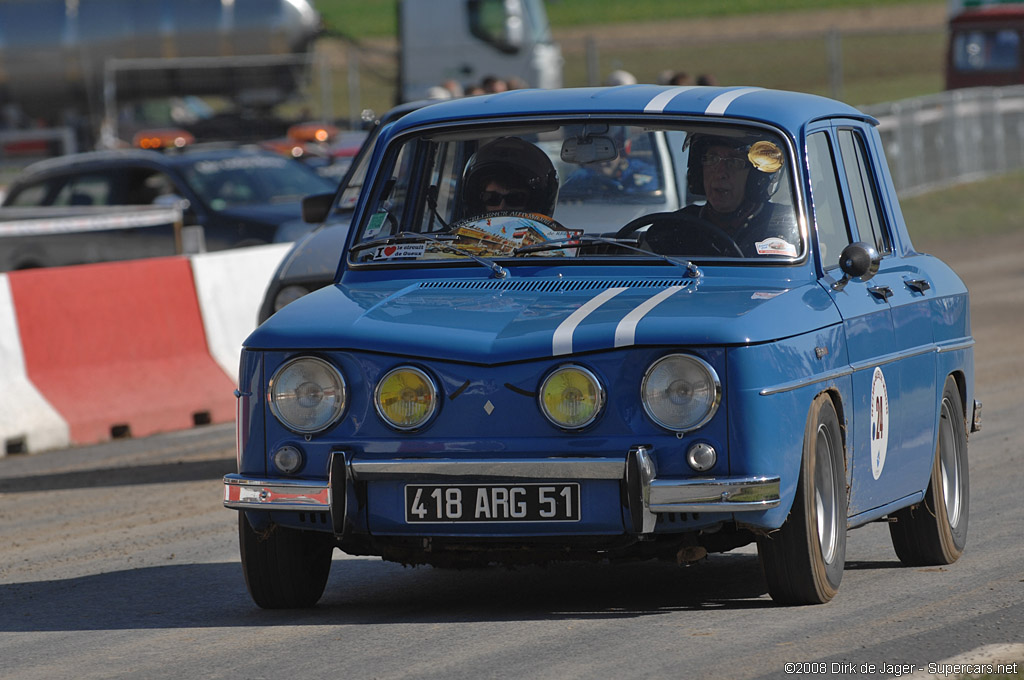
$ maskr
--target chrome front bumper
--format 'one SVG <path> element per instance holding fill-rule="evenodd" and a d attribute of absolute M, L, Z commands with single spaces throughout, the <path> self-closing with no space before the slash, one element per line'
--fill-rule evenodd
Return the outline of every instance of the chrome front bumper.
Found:
<path fill-rule="evenodd" d="M 349 457 L 345 452 L 332 453 L 329 480 L 269 479 L 230 474 L 224 477 L 224 506 L 238 510 L 331 512 L 335 527 L 344 526 L 346 499 L 352 497 L 353 482 L 397 480 L 412 482 L 471 478 L 475 481 L 500 480 L 619 480 L 625 483 L 628 506 L 636 529 L 641 533 L 652 532 L 658 513 L 737 512 L 762 511 L 780 504 L 780 478 L 775 476 L 677 478 L 659 478 L 649 448 L 642 446 L 631 448 L 624 460 L 600 458 L 482 459 L 426 459 L 361 460 Z"/>

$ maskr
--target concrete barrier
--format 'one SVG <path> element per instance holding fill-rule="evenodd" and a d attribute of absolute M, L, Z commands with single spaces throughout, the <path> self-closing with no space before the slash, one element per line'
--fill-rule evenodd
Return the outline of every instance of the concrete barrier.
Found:
<path fill-rule="evenodd" d="M 247 248 L 241 251 L 231 250 L 192 256 L 191 261 L 202 318 L 211 354 L 228 375 L 237 381 L 240 346 L 247 336 L 255 327 L 260 304 L 273 271 L 290 248 L 291 244 L 274 244 Z"/>
<path fill-rule="evenodd" d="M 282 244 L 187 257 L 172 257 L 14 272 L 0 276 L 0 439 L 5 445 L 0 455 L 91 443 L 127 436 L 137 437 L 209 423 L 231 422 L 235 414 L 234 390 L 241 342 L 255 326 L 258 307 L 271 274 L 289 246 Z"/>
<path fill-rule="evenodd" d="M 28 379 L 7 275 L 0 273 L 0 385 L 0 443 L 3 447 L 0 451 L 0 456 L 7 454 L 63 447 L 71 442 L 67 423 Z"/>

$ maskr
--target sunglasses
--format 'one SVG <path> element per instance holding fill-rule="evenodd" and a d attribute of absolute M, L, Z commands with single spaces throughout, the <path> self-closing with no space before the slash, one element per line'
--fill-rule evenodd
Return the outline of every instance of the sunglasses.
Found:
<path fill-rule="evenodd" d="M 725 164 L 726 169 L 733 172 L 738 171 L 748 166 L 748 159 L 737 157 L 722 156 L 708 153 L 703 156 L 701 160 L 703 166 L 708 167 L 717 166 L 720 162 Z"/>
<path fill-rule="evenodd" d="M 525 207 L 529 199 L 529 193 L 524 190 L 513 190 L 508 192 L 494 191 L 483 191 L 480 195 L 480 199 L 483 205 L 489 207 L 500 206 L 503 202 L 506 206 L 513 207 Z"/>

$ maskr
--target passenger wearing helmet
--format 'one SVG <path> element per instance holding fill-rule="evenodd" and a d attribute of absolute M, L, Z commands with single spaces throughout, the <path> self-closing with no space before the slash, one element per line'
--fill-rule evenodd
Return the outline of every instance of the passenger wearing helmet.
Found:
<path fill-rule="evenodd" d="M 553 214 L 558 192 L 558 177 L 552 162 L 545 153 L 533 144 L 515 137 L 501 137 L 481 146 L 470 159 L 464 171 L 462 186 L 463 216 L 470 217 L 498 211 L 518 211 L 539 213 L 549 217 Z"/>
<path fill-rule="evenodd" d="M 714 254 L 750 257 L 762 255 L 796 256 L 799 252 L 799 230 L 792 206 L 775 204 L 769 200 L 777 187 L 785 156 L 776 144 L 767 140 L 694 134 L 689 140 L 688 187 L 690 193 L 705 196 L 706 202 L 688 206 L 668 217 L 654 221 L 640 241 L 644 247 L 662 254 Z"/>

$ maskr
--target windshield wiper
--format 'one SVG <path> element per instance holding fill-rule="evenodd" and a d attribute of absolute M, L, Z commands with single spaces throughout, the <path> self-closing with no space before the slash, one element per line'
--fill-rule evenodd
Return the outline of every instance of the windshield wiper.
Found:
<path fill-rule="evenodd" d="M 577 237 L 560 239 L 520 247 L 513 250 L 514 256 L 526 255 L 539 252 L 562 249 L 584 245 L 606 244 L 637 252 L 649 256 L 657 258 L 665 262 L 682 267 L 688 277 L 697 279 L 702 276 L 700 269 L 692 262 L 688 260 L 681 260 L 643 249 L 623 239 L 617 239 L 591 235 L 582 235 Z"/>
<path fill-rule="evenodd" d="M 490 269 L 494 278 L 501 279 L 508 277 L 508 270 L 494 262 L 487 260 L 448 242 L 457 238 L 457 235 L 448 235 L 442 238 L 421 233 L 409 232 L 400 232 L 393 235 L 357 244 L 350 248 L 350 253 L 354 253 L 388 244 L 407 242 L 429 242 L 437 244 L 444 250 L 467 257 Z"/>

